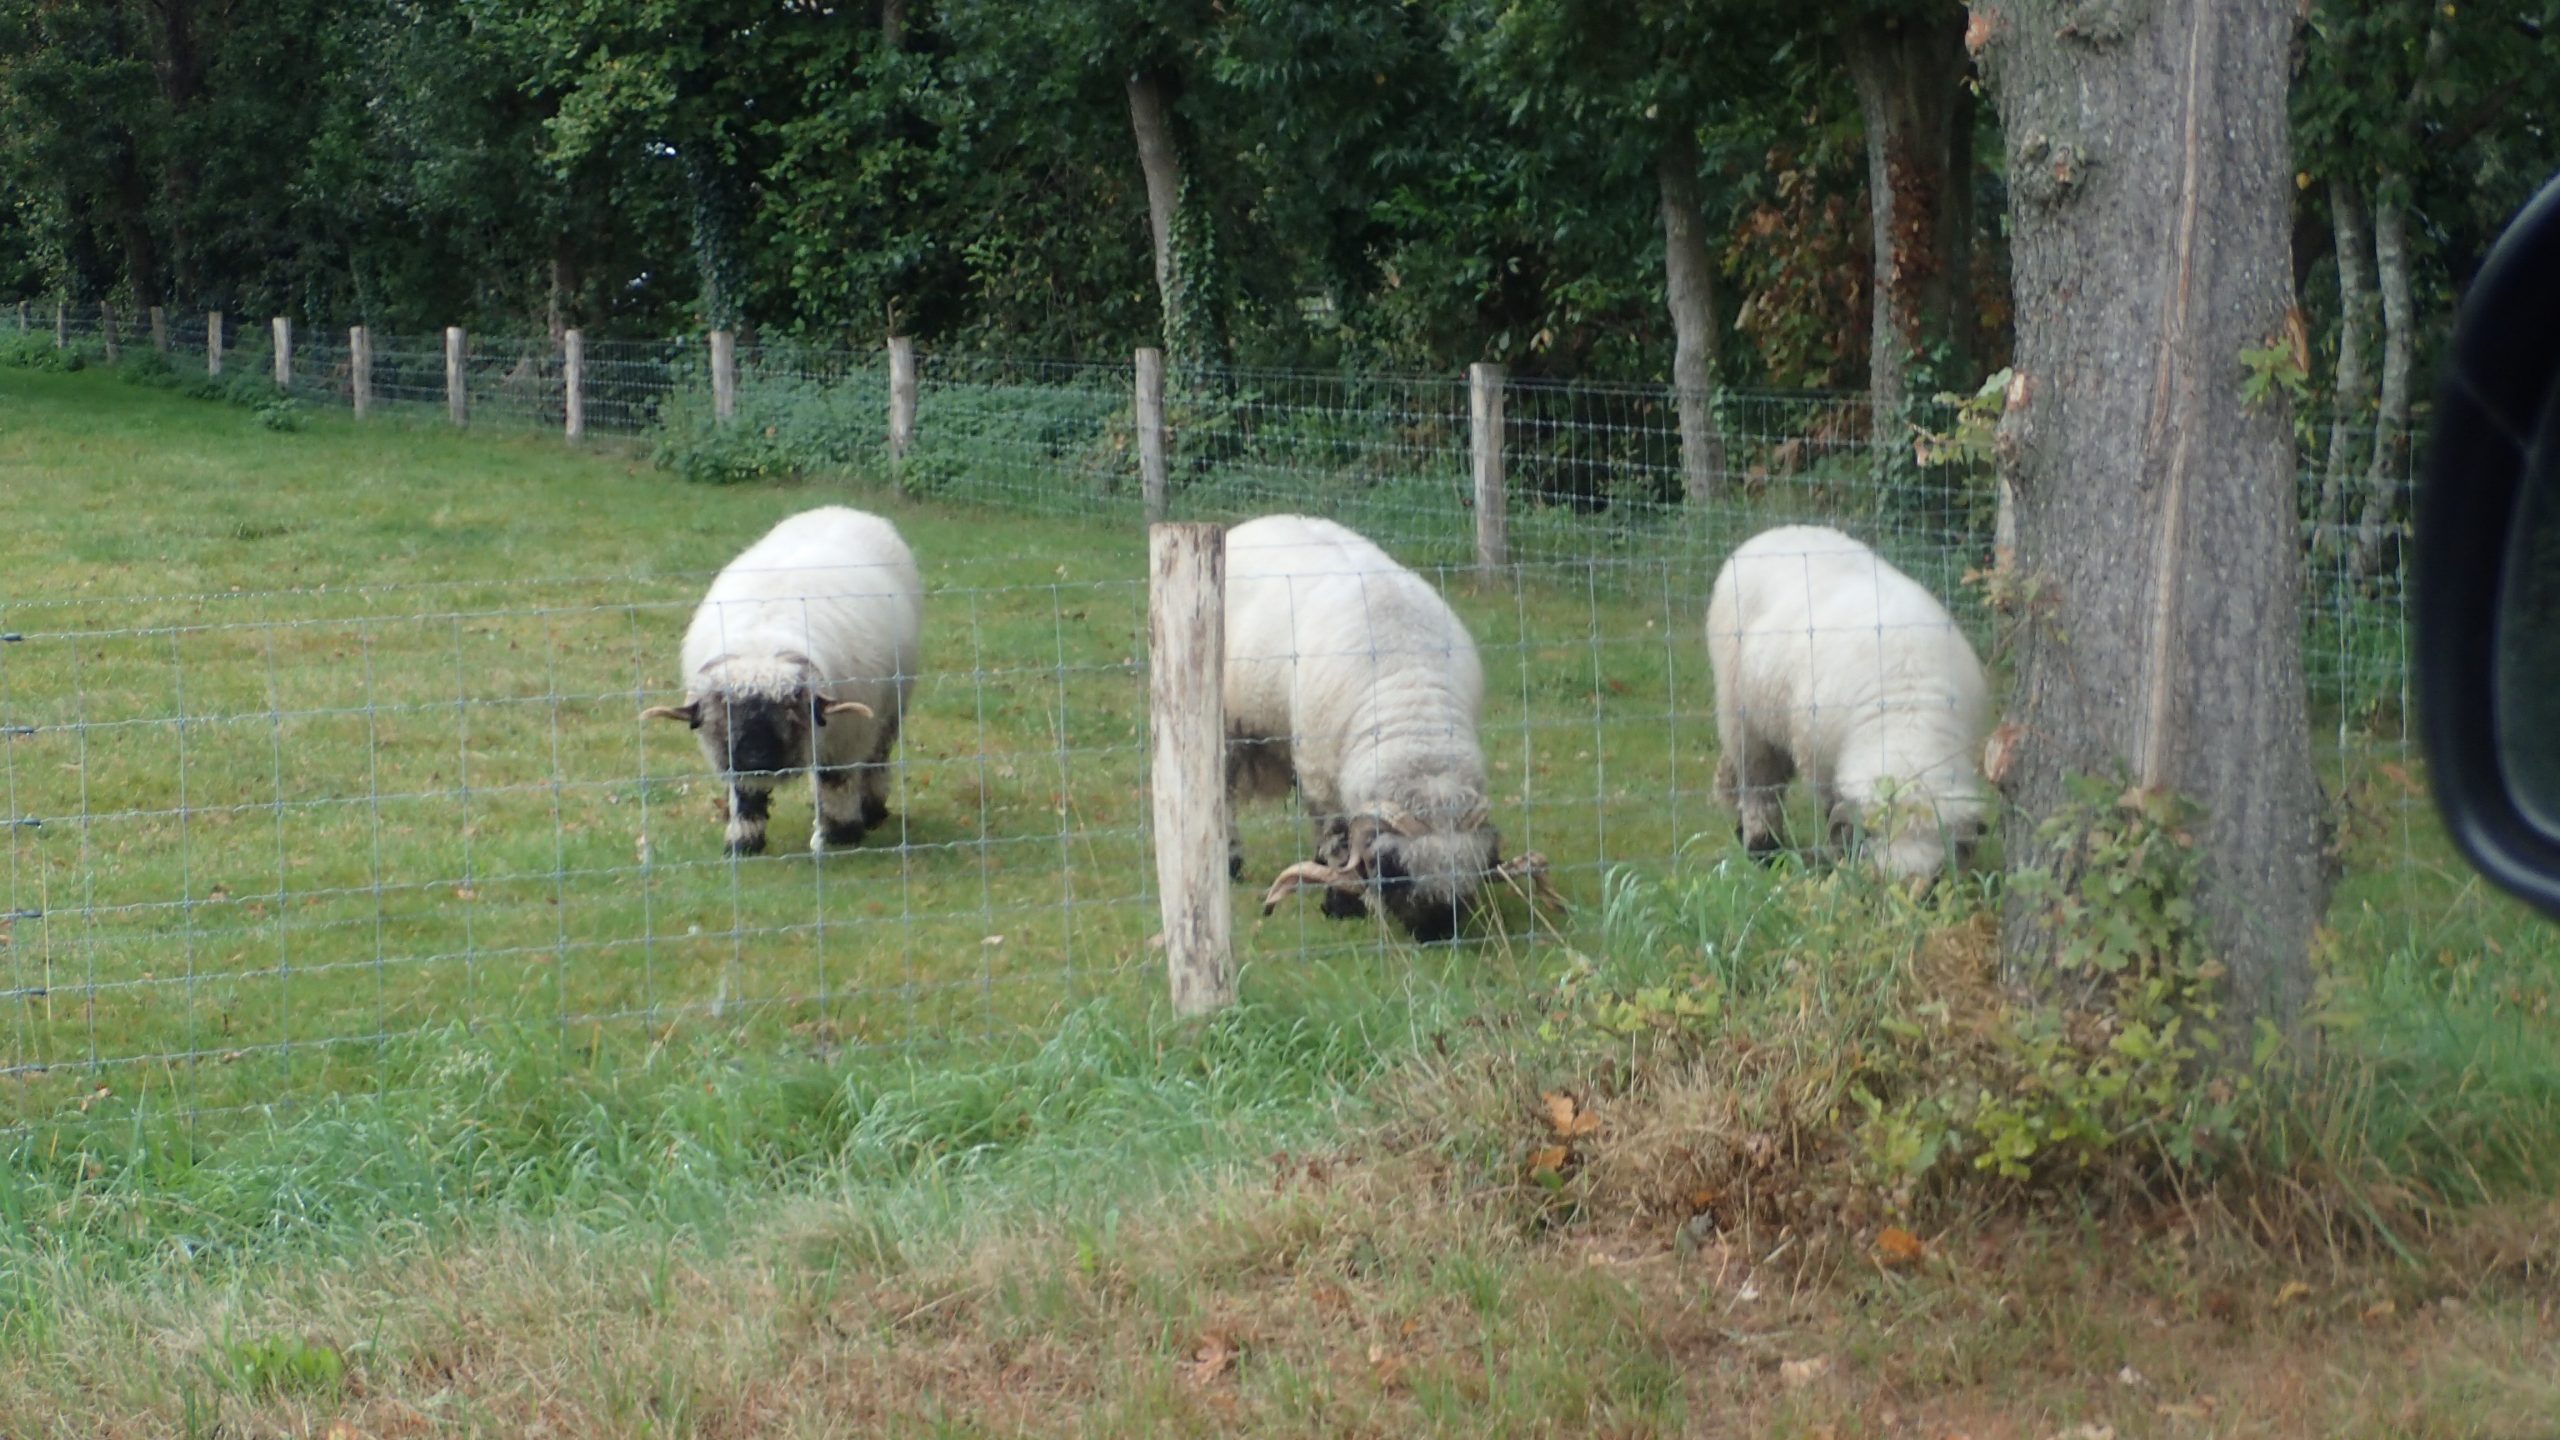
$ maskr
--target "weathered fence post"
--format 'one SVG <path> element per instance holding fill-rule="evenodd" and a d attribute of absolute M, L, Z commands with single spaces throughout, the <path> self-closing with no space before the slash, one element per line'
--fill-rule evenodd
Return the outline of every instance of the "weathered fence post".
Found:
<path fill-rule="evenodd" d="M 1166 959 L 1174 1010 L 1185 1017 L 1205 1014 L 1235 1003 L 1236 985 L 1231 939 L 1222 689 L 1224 657 L 1224 530 L 1217 523 L 1159 523 L 1150 527 L 1149 660 L 1153 838 Z"/>
<path fill-rule="evenodd" d="M 1164 386 L 1163 351 L 1150 347 L 1135 351 L 1135 411 L 1139 462 L 1146 519 L 1151 525 L 1165 518 L 1167 497 L 1167 470 L 1164 422 Z"/>
<path fill-rule="evenodd" d="M 164 307 L 155 305 L 148 308 L 148 317 L 154 351 L 165 356 L 169 349 Z"/>
<path fill-rule="evenodd" d="M 352 411 L 355 417 L 361 419 L 369 414 L 371 403 L 370 375 L 372 356 L 369 333 L 366 326 L 356 324 L 349 329 L 350 379 Z"/>
<path fill-rule="evenodd" d="M 290 390 L 292 381 L 292 323 L 288 317 L 272 317 L 271 326 L 274 343 L 273 370 L 275 383 L 280 389 Z"/>
<path fill-rule="evenodd" d="M 29 331 L 30 327 L 29 306 L 28 302 L 22 299 L 18 302 L 16 307 L 18 331 L 23 334 Z"/>
<path fill-rule="evenodd" d="M 713 330 L 709 336 L 712 387 L 715 419 L 724 422 L 734 419 L 737 397 L 737 384 L 734 335 L 727 330 Z"/>
<path fill-rule="evenodd" d="M 54 318 L 55 342 L 57 350 L 67 348 L 67 306 L 65 300 L 57 299 Z"/>
<path fill-rule="evenodd" d="M 1503 449 L 1504 369 L 1499 365 L 1479 362 L 1470 366 L 1469 378 L 1474 489 L 1476 513 L 1476 558 L 1479 569 L 1490 571 L 1505 565 L 1507 559 L 1505 459 Z"/>
<path fill-rule="evenodd" d="M 917 377 L 912 337 L 894 336 L 889 339 L 889 450 L 892 463 L 902 462 L 912 444 L 916 423 Z"/>
<path fill-rule="evenodd" d="M 99 308 L 103 346 L 106 361 L 111 365 L 117 362 L 119 350 L 114 313 L 111 304 L 102 301 Z"/>
<path fill-rule="evenodd" d="M 448 326 L 445 332 L 445 368 L 449 419 L 457 426 L 468 425 L 467 377 L 466 368 L 467 339 L 465 330 L 458 326 Z"/>
<path fill-rule="evenodd" d="M 566 438 L 572 443 L 582 439 L 585 427 L 583 376 L 583 336 L 581 330 L 569 329 L 564 332 L 564 401 Z"/>
<path fill-rule="evenodd" d="M 210 376 L 218 376 L 222 370 L 223 330 L 224 314 L 218 310 L 208 312 L 206 351 L 206 373 Z"/>

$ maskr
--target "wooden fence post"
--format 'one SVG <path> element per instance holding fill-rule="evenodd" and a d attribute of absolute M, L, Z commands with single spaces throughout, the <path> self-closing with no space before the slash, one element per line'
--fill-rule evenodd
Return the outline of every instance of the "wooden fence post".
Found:
<path fill-rule="evenodd" d="M 111 304 L 102 301 L 99 307 L 101 324 L 101 331 L 105 360 L 111 365 L 117 362 L 119 350 L 114 313 Z"/>
<path fill-rule="evenodd" d="M 354 417 L 361 419 L 368 415 L 371 407 L 370 375 L 372 356 L 369 333 L 365 325 L 350 326 L 349 336 L 351 400 Z"/>
<path fill-rule="evenodd" d="M 918 383 L 912 337 L 894 336 L 888 341 L 890 368 L 889 393 L 889 453 L 893 464 L 902 461 L 911 447 L 915 431 Z"/>
<path fill-rule="evenodd" d="M 449 419 L 457 426 L 468 425 L 467 373 L 466 369 L 467 337 L 463 327 L 449 326 L 445 332 L 445 366 Z"/>
<path fill-rule="evenodd" d="M 65 301 L 58 298 L 55 307 L 54 324 L 56 349 L 67 349 L 67 306 Z"/>
<path fill-rule="evenodd" d="M 275 384 L 281 389 L 289 391 L 292 383 L 292 323 L 288 317 L 275 317 L 270 320 L 274 343 L 273 372 Z"/>
<path fill-rule="evenodd" d="M 25 333 L 30 330 L 29 307 L 28 302 L 22 299 L 17 304 L 17 328 L 20 333 Z"/>
<path fill-rule="evenodd" d="M 709 333 L 710 366 L 715 421 L 725 422 L 734 419 L 737 399 L 737 383 L 734 334 L 725 330 L 715 330 Z"/>
<path fill-rule="evenodd" d="M 1155 862 L 1173 1009 L 1182 1016 L 1203 1015 L 1236 1002 L 1227 852 L 1223 702 L 1225 530 L 1215 523 L 1158 523 L 1150 527 L 1149 655 L 1150 777 Z"/>
<path fill-rule="evenodd" d="M 564 332 L 564 398 L 566 439 L 573 443 L 581 440 L 585 429 L 583 375 L 583 336 L 581 330 L 569 329 Z"/>
<path fill-rule="evenodd" d="M 218 310 L 208 312 L 206 351 L 206 373 L 210 376 L 218 376 L 222 370 L 223 330 L 224 314 Z"/>
<path fill-rule="evenodd" d="M 165 312 L 162 306 L 154 305 L 149 308 L 148 315 L 153 347 L 155 352 L 165 356 L 169 349 Z"/>
<path fill-rule="evenodd" d="M 1503 448 L 1504 369 L 1499 364 L 1477 363 L 1470 366 L 1471 435 L 1476 516 L 1476 558 L 1479 569 L 1490 571 L 1502 567 L 1507 561 L 1505 460 Z"/>
<path fill-rule="evenodd" d="M 1135 414 L 1139 462 L 1146 519 L 1151 526 L 1165 518 L 1167 497 L 1167 468 L 1164 420 L 1164 384 L 1163 351 L 1149 346 L 1135 351 Z"/>

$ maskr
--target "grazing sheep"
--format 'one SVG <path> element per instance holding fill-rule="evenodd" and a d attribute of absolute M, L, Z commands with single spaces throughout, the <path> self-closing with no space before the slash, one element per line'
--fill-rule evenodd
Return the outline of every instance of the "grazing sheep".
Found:
<path fill-rule="evenodd" d="M 1379 903 L 1419 942 L 1451 938 L 1489 874 L 1536 875 L 1543 862 L 1533 855 L 1500 865 L 1498 832 L 1488 822 L 1485 769 L 1476 733 L 1484 681 L 1474 643 L 1453 611 L 1431 586 L 1362 536 L 1327 519 L 1276 514 L 1228 531 L 1223 690 L 1231 803 L 1285 793 L 1293 777 L 1314 830 L 1315 856 L 1283 870 L 1264 898 L 1265 914 L 1301 884 L 1325 887 L 1324 914 L 1348 919 Z M 1230 813 L 1230 869 L 1240 877 L 1244 858 Z"/>
<path fill-rule="evenodd" d="M 1945 608 L 1928 591 L 1859 542 L 1833 529 L 1795 525 L 1762 532 L 1734 551 L 1714 582 L 1706 623 L 1721 749 L 1716 775 L 1717 794 L 1739 810 L 1739 838 L 1754 856 L 1767 856 L 1784 846 L 1783 788 L 1799 772 L 1809 781 L 1826 815 L 1835 847 L 1863 840 L 1872 861 L 1889 877 L 1927 879 L 1945 868 L 1951 846 L 1961 867 L 1985 827 L 1988 802 L 1977 766 L 1989 724 L 1988 689 L 1979 659 Z"/>
<path fill-rule="evenodd" d="M 692 619 L 681 648 L 687 703 L 649 708 L 642 716 L 684 720 L 695 730 L 706 760 L 728 785 L 726 849 L 737 856 L 762 853 L 772 785 L 784 774 L 814 769 L 817 795 L 810 850 L 852 846 L 885 819 L 889 761 L 916 681 L 922 589 L 912 554 L 889 521 L 850 508 L 830 506 L 799 513 L 781 522 L 718 573 Z"/>

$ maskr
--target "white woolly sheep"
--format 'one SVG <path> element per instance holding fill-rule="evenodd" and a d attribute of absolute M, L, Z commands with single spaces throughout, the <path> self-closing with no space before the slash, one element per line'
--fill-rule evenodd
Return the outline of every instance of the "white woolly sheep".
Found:
<path fill-rule="evenodd" d="M 681 706 L 652 706 L 642 715 L 683 720 L 695 730 L 706 760 L 728 785 L 726 849 L 737 856 L 762 853 L 772 787 L 784 775 L 812 769 L 817 781 L 811 852 L 853 845 L 887 817 L 888 764 L 915 686 L 922 606 L 920 576 L 906 544 L 888 520 L 849 508 L 830 505 L 788 517 L 732 561 L 713 580 L 684 637 L 681 657 L 687 701 Z"/>
<path fill-rule="evenodd" d="M 1489 874 L 1537 876 L 1544 861 L 1529 855 L 1502 866 L 1497 831 L 1488 821 L 1485 770 L 1477 735 L 1483 685 L 1480 661 L 1466 628 L 1435 589 L 1365 538 L 1331 520 L 1274 514 L 1228 531 L 1223 691 L 1231 803 L 1285 793 L 1293 778 L 1314 832 L 1315 856 L 1285 869 L 1264 897 L 1265 914 L 1299 885 L 1322 885 L 1327 916 L 1350 919 L 1378 902 L 1419 942 L 1453 936 Z M 1240 878 L 1244 858 L 1230 813 L 1230 870 Z"/>
<path fill-rule="evenodd" d="M 1928 879 L 1946 867 L 1951 846 L 1960 867 L 1985 828 L 1988 800 L 1977 766 L 1989 723 L 1989 693 L 1979 659 L 1947 610 L 1931 593 L 1857 540 L 1827 527 L 1791 526 L 1764 531 L 1739 547 L 1718 572 L 1705 622 L 1722 752 L 1716 771 L 1717 794 L 1739 812 L 1739 839 L 1753 855 L 1765 857 L 1785 846 L 1783 790 L 1800 773 L 1813 788 L 1836 848 L 1860 841 L 1881 872 L 1896 879 Z"/>

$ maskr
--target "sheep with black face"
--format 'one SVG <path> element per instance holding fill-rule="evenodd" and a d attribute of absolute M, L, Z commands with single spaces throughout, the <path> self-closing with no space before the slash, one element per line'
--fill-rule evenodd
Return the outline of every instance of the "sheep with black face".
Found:
<path fill-rule="evenodd" d="M 644 717 L 682 720 L 693 728 L 707 761 L 728 787 L 726 849 L 737 856 L 762 853 L 773 786 L 790 774 L 812 772 L 817 786 L 811 852 L 854 845 L 886 818 L 889 761 L 916 683 L 922 604 L 919 572 L 902 538 L 888 520 L 850 508 L 830 506 L 799 513 L 781 522 L 719 572 L 695 613 L 681 646 L 686 703 L 649 707 Z"/>
<path fill-rule="evenodd" d="M 1327 519 L 1277 514 L 1239 525 L 1227 533 L 1224 696 L 1230 802 L 1285 793 L 1293 779 L 1314 831 L 1314 857 L 1285 868 L 1265 896 L 1265 914 L 1299 886 L 1322 886 L 1327 916 L 1350 919 L 1380 905 L 1415 939 L 1426 943 L 1453 937 L 1490 876 L 1533 873 L 1543 862 L 1529 855 L 1505 866 L 1489 815 L 1478 729 L 1483 683 L 1476 647 L 1463 624 L 1433 587 L 1365 538 Z M 1240 877 L 1244 860 L 1230 810 L 1230 870 Z"/>

